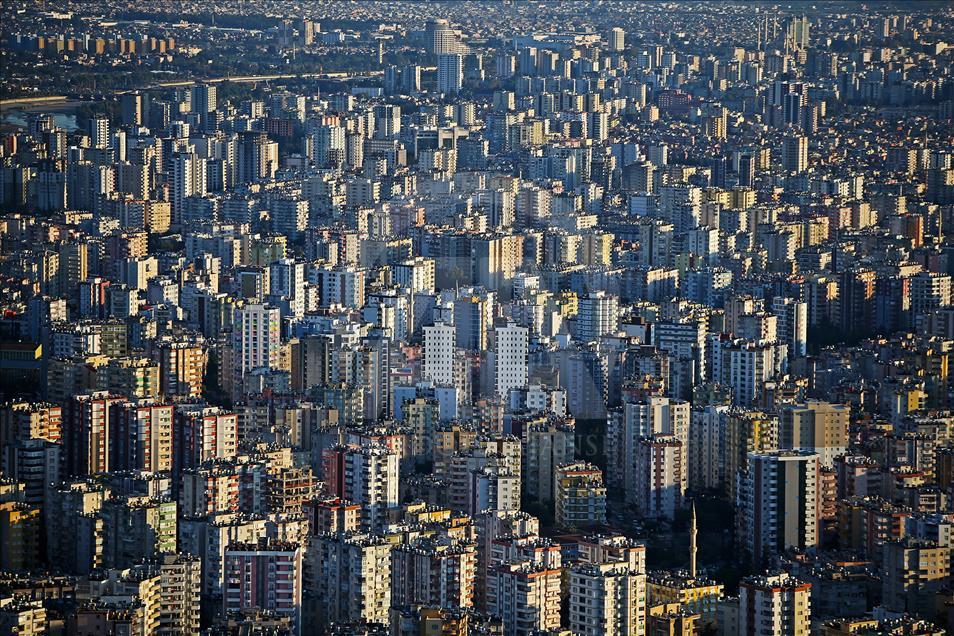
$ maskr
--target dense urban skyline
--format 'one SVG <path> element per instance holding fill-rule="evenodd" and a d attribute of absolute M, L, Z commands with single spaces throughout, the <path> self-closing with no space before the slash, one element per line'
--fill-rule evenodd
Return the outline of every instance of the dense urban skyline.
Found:
<path fill-rule="evenodd" d="M 941 635 L 954 628 L 954 296 L 954 2 L 243 2 L 7 1 L 0 16 L 0 632 L 23 635 L 148 636 L 250 634 L 602 636 Z"/>

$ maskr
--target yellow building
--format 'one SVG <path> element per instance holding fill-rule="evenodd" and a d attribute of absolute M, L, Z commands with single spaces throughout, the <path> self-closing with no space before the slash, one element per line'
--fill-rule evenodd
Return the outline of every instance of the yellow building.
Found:
<path fill-rule="evenodd" d="M 62 410 L 60 406 L 50 403 L 37 403 L 22 402 L 8 404 L 0 407 L 0 444 L 5 445 L 18 440 L 33 439 L 44 439 L 55 442 L 60 439 L 62 426 Z"/>
<path fill-rule="evenodd" d="M 677 603 L 667 603 L 649 606 L 646 632 L 647 636 L 695 636 L 698 629 L 697 623 L 700 617 L 699 615 L 686 610 Z"/>
<path fill-rule="evenodd" d="M 564 291 L 559 294 L 557 302 L 559 307 L 561 316 L 564 318 L 571 318 L 576 316 L 578 312 L 578 295 L 574 292 L 568 291 Z"/>
<path fill-rule="evenodd" d="M 47 615 L 42 600 L 28 600 L 22 597 L 14 596 L 0 601 L 0 633 L 9 634 L 15 634 L 19 636 L 41 636 L 46 633 Z"/>
<path fill-rule="evenodd" d="M 470 633 L 469 626 L 470 614 L 458 608 L 429 608 L 413 607 L 395 608 L 390 609 L 390 623 L 393 632 L 405 636 L 465 636 Z"/>
<path fill-rule="evenodd" d="M 941 636 L 948 633 L 943 629 L 925 621 L 909 617 L 894 620 L 887 624 L 876 619 L 860 618 L 843 618 L 831 620 L 824 623 L 820 629 L 819 636 L 834 636 L 872 634 L 903 634 L 907 636 Z"/>
<path fill-rule="evenodd" d="M 138 584 L 138 592 L 137 596 L 142 604 L 143 614 L 143 625 L 145 633 L 157 633 L 160 627 L 163 608 L 163 602 L 160 576 L 156 575 L 139 578 L 132 578 L 131 583 Z"/>
<path fill-rule="evenodd" d="M 0 502 L 8 502 L 21 501 L 23 498 L 23 492 L 26 485 L 22 482 L 6 479 L 0 479 Z"/>
<path fill-rule="evenodd" d="M 781 409 L 779 423 L 779 444 L 781 448 L 788 449 L 810 450 L 819 454 L 822 465 L 828 467 L 832 466 L 836 457 L 845 453 L 848 446 L 848 431 L 850 416 L 850 409 L 847 405 L 830 403 L 816 400 L 810 400 L 803 404 L 787 405 Z"/>
<path fill-rule="evenodd" d="M 203 344 L 197 340 L 185 341 L 178 341 L 170 339 L 161 341 L 155 350 L 154 357 L 159 364 L 160 384 L 161 390 L 164 395 L 173 395 L 195 397 L 201 396 L 203 387 L 203 379 L 208 357 L 207 352 Z"/>
<path fill-rule="evenodd" d="M 733 188 L 730 192 L 730 201 L 728 207 L 735 209 L 747 209 L 754 206 L 756 202 L 756 193 L 754 189 L 748 188 Z"/>
<path fill-rule="evenodd" d="M 432 523 L 443 523 L 449 521 L 452 516 L 452 511 L 447 508 L 429 505 L 423 502 L 414 502 L 404 506 L 403 522 L 414 525 L 420 525 Z"/>
<path fill-rule="evenodd" d="M 146 201 L 144 207 L 144 226 L 152 233 L 164 233 L 168 231 L 171 224 L 171 203 L 166 201 Z"/>
<path fill-rule="evenodd" d="M 702 626 L 716 623 L 718 605 L 723 596 L 723 585 L 713 580 L 700 577 L 693 578 L 687 573 L 680 572 L 676 573 L 657 573 L 649 576 L 647 582 L 650 607 L 675 603 L 682 610 L 698 616 L 698 623 Z"/>

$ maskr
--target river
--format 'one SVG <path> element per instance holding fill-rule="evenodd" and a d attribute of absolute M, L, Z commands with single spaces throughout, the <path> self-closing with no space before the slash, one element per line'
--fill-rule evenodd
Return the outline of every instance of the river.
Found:
<path fill-rule="evenodd" d="M 27 126 L 30 115 L 40 113 L 48 113 L 53 115 L 57 127 L 73 133 L 78 127 L 75 111 L 87 102 L 79 100 L 65 100 L 55 102 L 39 103 L 34 105 L 22 106 L 0 107 L 0 126 L 23 128 Z"/>

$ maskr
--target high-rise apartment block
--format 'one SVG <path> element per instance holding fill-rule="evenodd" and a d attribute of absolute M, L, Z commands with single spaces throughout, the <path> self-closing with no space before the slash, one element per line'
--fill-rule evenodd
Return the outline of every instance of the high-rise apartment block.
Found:
<path fill-rule="evenodd" d="M 457 53 L 445 53 L 438 56 L 438 68 L 437 89 L 438 93 L 445 94 L 453 94 L 457 93 L 461 90 L 463 83 L 463 59 L 461 55 Z"/>
<path fill-rule="evenodd" d="M 174 636 L 197 633 L 431 636 L 609 634 L 938 634 L 954 630 L 950 551 L 954 544 L 954 243 L 954 150 L 954 16 L 949 3 L 870 3 L 853 13 L 827 3 L 666 3 L 279 3 L 251 0 L 230 16 L 186 1 L 175 20 L 129 19 L 128 2 L 6 3 L 3 11 L 0 147 L 0 632 Z"/>
<path fill-rule="evenodd" d="M 739 476 L 739 490 L 737 494 L 737 504 L 740 518 L 739 537 L 746 550 L 757 563 L 791 549 L 810 550 L 818 545 L 820 528 L 820 463 L 818 455 L 810 452 L 780 451 L 766 454 L 749 453 L 747 470 Z"/>
<path fill-rule="evenodd" d="M 760 636 L 766 636 L 778 634 L 805 635 L 810 634 L 811 612 L 811 585 L 798 580 L 783 572 L 772 575 L 746 577 L 740 584 L 738 620 L 739 634 L 754 634 Z"/>

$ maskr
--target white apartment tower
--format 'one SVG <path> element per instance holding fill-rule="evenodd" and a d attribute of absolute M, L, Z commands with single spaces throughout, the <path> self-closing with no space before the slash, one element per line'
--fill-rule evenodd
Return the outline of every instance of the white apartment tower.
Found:
<path fill-rule="evenodd" d="M 437 385 L 446 386 L 453 386 L 454 378 L 455 326 L 438 322 L 433 325 L 424 327 L 424 356 L 423 375 L 424 379 L 432 382 Z"/>
<path fill-rule="evenodd" d="M 378 139 L 388 139 L 396 137 L 401 133 L 401 110 L 399 105 L 383 104 L 374 107 L 374 136 Z"/>
<path fill-rule="evenodd" d="M 634 485 L 626 490 L 627 501 L 634 504 L 643 517 L 652 518 L 673 519 L 677 511 L 682 508 L 685 486 L 684 445 L 675 437 L 658 435 L 639 440 L 635 453 Z"/>
<path fill-rule="evenodd" d="M 561 588 L 561 569 L 542 564 L 524 562 L 501 565 L 494 568 L 488 573 L 489 585 L 496 589 L 497 593 L 488 605 L 488 611 L 502 618 L 505 635 L 523 636 L 540 631 L 557 630 L 560 626 Z"/>
<path fill-rule="evenodd" d="M 281 342 L 280 331 L 280 310 L 276 307 L 264 304 L 250 304 L 238 310 L 233 331 L 233 367 L 239 384 L 246 373 L 259 368 L 271 369 L 277 366 Z"/>
<path fill-rule="evenodd" d="M 412 293 L 433 293 L 435 289 L 435 273 L 436 265 L 434 259 L 418 257 L 399 264 L 394 265 L 394 279 L 397 284 L 409 288 Z"/>
<path fill-rule="evenodd" d="M 625 50 L 625 31 L 621 28 L 616 27 L 611 29 L 607 33 L 607 42 L 609 50 L 613 52 L 619 52 Z"/>
<path fill-rule="evenodd" d="M 206 114 L 217 109 L 217 87 L 213 84 L 197 84 L 192 89 L 191 93 L 192 111 L 201 114 Z"/>
<path fill-rule="evenodd" d="M 662 397 L 653 397 L 642 401 L 624 403 L 621 417 L 610 419 L 608 435 L 612 450 L 610 454 L 608 471 L 611 482 L 622 485 L 626 492 L 626 500 L 633 500 L 637 495 L 633 489 L 637 479 L 637 475 L 644 467 L 639 466 L 637 458 L 641 441 L 654 436 L 671 436 L 680 442 L 679 479 L 681 490 L 686 490 L 688 479 L 687 457 L 689 440 L 690 406 L 688 402 Z"/>
<path fill-rule="evenodd" d="M 689 478 L 688 487 L 695 491 L 703 491 L 709 489 L 720 489 L 724 488 L 725 472 L 725 462 L 722 454 L 726 451 L 726 433 L 729 407 L 724 405 L 709 405 L 702 408 L 693 410 L 691 416 L 689 443 L 687 455 Z"/>
<path fill-rule="evenodd" d="M 429 48 L 431 53 L 438 56 L 449 53 L 460 53 L 463 48 L 460 41 L 460 35 L 458 31 L 451 28 L 449 22 L 443 19 L 435 19 L 427 24 L 426 28 L 428 39 Z"/>
<path fill-rule="evenodd" d="M 463 59 L 461 55 L 457 53 L 446 53 L 439 56 L 438 61 L 438 73 L 437 92 L 443 94 L 453 94 L 457 93 L 461 90 L 463 82 Z"/>
<path fill-rule="evenodd" d="M 389 510 L 398 506 L 399 500 L 399 455 L 381 446 L 366 447 L 346 446 L 326 450 L 324 454 L 324 475 L 327 487 L 330 492 L 361 506 L 361 515 L 362 527 L 368 531 L 383 532 L 388 522 L 387 515 Z"/>
<path fill-rule="evenodd" d="M 508 397 L 511 389 L 517 389 L 526 386 L 528 378 L 528 340 L 529 332 L 527 328 L 510 322 L 506 325 L 495 327 L 494 375 L 495 381 L 495 394 L 504 398 Z"/>
<path fill-rule="evenodd" d="M 93 117 L 89 122 L 92 147 L 97 148 L 108 148 L 110 144 L 110 125 L 109 120 L 105 117 Z"/>
<path fill-rule="evenodd" d="M 760 395 L 765 383 L 775 375 L 776 347 L 765 341 L 739 340 L 723 348 L 722 379 L 731 389 L 734 403 L 745 406 L 751 405 Z"/>
<path fill-rule="evenodd" d="M 910 282 L 910 307 L 912 315 L 916 316 L 937 309 L 950 306 L 952 299 L 952 291 L 951 276 L 947 274 L 923 271 L 913 276 Z"/>
<path fill-rule="evenodd" d="M 207 192 L 207 163 L 205 159 L 193 154 L 178 154 L 172 158 L 172 191 L 171 222 L 174 227 L 182 223 L 182 214 L 185 198 L 193 196 L 204 196 Z"/>
<path fill-rule="evenodd" d="M 344 159 L 346 147 L 346 132 L 344 127 L 335 125 L 324 125 L 319 127 L 312 135 L 312 159 L 320 166 L 328 165 L 335 156 Z"/>
<path fill-rule="evenodd" d="M 345 478 L 349 478 L 353 486 L 349 498 L 366 510 L 367 526 L 377 532 L 383 531 L 386 524 L 386 510 L 397 507 L 399 500 L 399 455 L 382 448 L 370 448 L 351 455 L 351 464 Z"/>
<path fill-rule="evenodd" d="M 314 593 L 319 605 L 320 622 L 362 622 L 388 624 L 391 601 L 391 544 L 382 536 L 359 534 L 349 534 L 342 536 L 327 534 L 315 538 L 312 552 L 314 565 Z"/>
<path fill-rule="evenodd" d="M 659 190 L 660 195 L 659 208 L 661 217 L 672 224 L 677 235 L 688 231 L 701 225 L 702 203 L 702 190 L 695 186 L 684 184 L 663 185 Z"/>
<path fill-rule="evenodd" d="M 740 582 L 739 599 L 739 633 L 751 636 L 806 636 L 810 633 L 811 611 L 811 584 L 792 579 L 788 573 L 782 572 L 776 575 L 747 577 Z"/>
<path fill-rule="evenodd" d="M 576 337 L 580 342 L 585 343 L 595 340 L 604 335 L 614 333 L 618 327 L 618 298 L 602 291 L 591 292 L 579 299 L 576 321 Z"/>
<path fill-rule="evenodd" d="M 392 553 L 392 604 L 396 606 L 413 605 L 424 605 L 451 608 L 472 607 L 473 601 L 477 561 L 476 545 L 466 542 L 448 544 L 441 540 L 422 539 L 393 548 Z"/>
<path fill-rule="evenodd" d="M 771 312 L 777 317 L 777 333 L 779 340 L 788 345 L 788 353 L 791 358 L 805 357 L 807 350 L 808 306 L 806 302 L 784 297 L 777 297 L 773 300 Z"/>
<path fill-rule="evenodd" d="M 581 636 L 640 636 L 646 633 L 646 574 L 631 568 L 627 562 L 587 563 L 571 568 L 569 575 L 569 599 L 570 631 Z"/>

